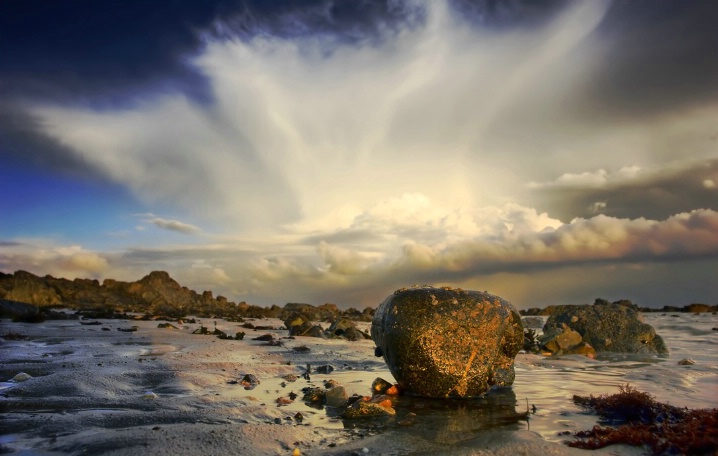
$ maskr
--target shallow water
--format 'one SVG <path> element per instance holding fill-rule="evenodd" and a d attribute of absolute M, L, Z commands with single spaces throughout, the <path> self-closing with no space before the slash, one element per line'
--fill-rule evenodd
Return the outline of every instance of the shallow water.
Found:
<path fill-rule="evenodd" d="M 393 420 L 345 421 L 329 412 L 313 409 L 306 418 L 307 423 L 329 429 L 364 427 L 371 429 L 401 431 L 397 423 L 410 413 L 417 415 L 410 431 L 416 432 L 418 427 L 424 436 L 439 442 L 467 439 L 488 428 L 526 429 L 537 432 L 550 441 L 570 441 L 574 432 L 593 428 L 598 417 L 573 404 L 573 395 L 584 396 L 619 393 L 619 387 L 626 384 L 651 394 L 659 401 L 682 407 L 697 408 L 718 407 L 718 331 L 711 330 L 718 325 L 718 317 L 711 314 L 665 314 L 651 313 L 644 315 L 644 321 L 652 325 L 664 339 L 670 351 L 669 356 L 618 354 L 600 354 L 596 360 L 577 355 L 556 358 L 529 354 L 519 354 L 515 362 L 516 379 L 512 387 L 491 391 L 486 397 L 475 400 L 453 401 L 432 400 L 403 396 L 394 400 L 397 417 Z M 321 386 L 323 381 L 331 378 L 345 386 L 350 393 L 369 394 L 371 382 L 379 376 L 393 383 L 393 378 L 384 364 L 374 359 L 359 365 L 357 370 L 345 370 L 340 367 L 329 375 L 313 375 L 311 383 L 301 379 L 296 383 L 281 387 L 281 379 L 270 379 L 250 394 L 261 400 L 269 401 L 292 390 L 300 395 L 302 386 Z M 287 414 L 306 411 L 306 406 L 299 401 L 286 407 Z M 678 365 L 679 360 L 692 358 L 697 364 L 686 366 Z M 529 411 L 528 420 L 518 416 Z"/>
<path fill-rule="evenodd" d="M 435 400 L 406 396 L 394 397 L 395 419 L 344 420 L 332 409 L 310 407 L 301 401 L 303 386 L 321 386 L 329 378 L 341 383 L 350 394 L 369 395 L 372 381 L 377 377 L 394 381 L 382 359 L 374 357 L 372 341 L 351 342 L 310 338 L 284 339 L 282 347 L 260 347 L 260 342 L 250 340 L 263 332 L 248 332 L 244 341 L 221 341 L 212 336 L 195 336 L 190 334 L 196 325 L 170 332 L 156 329 L 157 322 L 103 321 L 109 332 L 97 327 L 81 327 L 75 322 L 48 322 L 39 325 L 11 324 L 14 331 L 31 333 L 30 340 L 2 343 L 3 364 L 21 366 L 37 378 L 26 385 L 9 382 L 16 367 L 3 367 L 0 386 L 4 410 L 12 413 L 12 430 L 0 431 L 0 445 L 12 448 L 55 449 L 60 452 L 75 454 L 71 443 L 53 443 L 54 435 L 69 436 L 75 443 L 88 429 L 112 439 L 109 430 L 172 425 L 176 423 L 234 424 L 243 423 L 265 424 L 279 422 L 287 429 L 310 429 L 321 444 L 340 444 L 373 433 L 407 435 L 449 448 L 492 430 L 531 430 L 554 442 L 570 440 L 575 431 L 592 428 L 598 418 L 573 404 L 573 395 L 615 394 L 626 383 L 672 405 L 694 408 L 718 407 L 718 330 L 718 316 L 709 314 L 647 314 L 643 317 L 664 339 L 670 351 L 670 356 L 621 355 L 604 355 L 595 360 L 579 356 L 556 358 L 522 353 L 516 357 L 516 379 L 513 387 L 494 390 L 482 398 L 467 400 Z M 250 391 L 234 382 L 248 372 L 257 375 L 262 382 Z M 300 377 L 294 382 L 286 382 L 281 376 L 290 372 L 300 376 L 308 362 L 314 367 L 309 381 Z M 276 405 L 276 399 L 296 392 L 299 398 L 289 405 Z M 316 374 L 316 366 L 329 363 L 336 369 L 328 374 Z M 159 396 L 154 402 L 140 399 L 148 389 Z M 116 332 L 117 327 L 140 326 L 137 333 Z M 236 324 L 217 321 L 222 330 L 235 330 Z M 312 349 L 301 355 L 291 349 L 304 344 Z M 697 364 L 682 367 L 679 360 L 691 357 Z M 279 338 L 286 337 L 286 330 L 269 331 Z M 41 422 L 41 426 L 28 432 L 22 430 Z M 305 418 L 300 422 L 293 418 L 298 411 Z M 88 373 L 79 379 L 74 372 Z M 278 320 L 267 323 L 279 327 Z"/>

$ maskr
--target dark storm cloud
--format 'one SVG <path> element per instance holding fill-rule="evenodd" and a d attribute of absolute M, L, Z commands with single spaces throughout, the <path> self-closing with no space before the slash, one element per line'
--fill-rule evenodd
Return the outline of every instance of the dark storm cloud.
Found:
<path fill-rule="evenodd" d="M 9 168 L 15 166 L 42 168 L 48 169 L 78 177 L 89 178 L 97 173 L 89 164 L 82 161 L 78 155 L 74 154 L 67 148 L 43 132 L 41 123 L 33 116 L 27 113 L 17 106 L 9 105 L 0 105 L 0 157 L 4 165 Z"/>
<path fill-rule="evenodd" d="M 611 115 L 618 113 L 634 116 L 679 109 L 683 106 L 715 101 L 718 91 L 718 34 L 715 29 L 718 22 L 718 2 L 711 0 L 679 1 L 660 0 L 650 1 L 616 0 L 596 33 L 603 43 L 602 64 L 597 66 L 590 91 L 591 109 Z"/>
<path fill-rule="evenodd" d="M 570 185 L 552 184 L 536 189 L 537 195 L 541 202 L 537 204 L 543 209 L 565 221 L 578 217 L 591 217 L 599 213 L 620 218 L 637 218 L 642 217 L 655 220 L 662 220 L 672 215 L 698 208 L 718 210 L 718 159 L 697 162 L 674 169 L 669 168 L 654 172 L 644 172 L 631 179 L 619 180 L 599 185 Z"/>
<path fill-rule="evenodd" d="M 145 95 L 178 91 L 196 100 L 207 100 L 210 96 L 206 79 L 188 61 L 201 51 L 206 37 L 250 39 L 255 36 L 273 36 L 290 39 L 316 36 L 336 44 L 377 43 L 397 30 L 422 24 L 426 14 L 426 5 L 406 0 L 359 0 L 347 1 L 325 0 L 190 0 L 178 2 L 134 0 L 68 0 L 56 2 L 33 0 L 7 0 L 0 3 L 0 95 L 72 103 L 85 103 L 99 108 L 132 102 Z M 549 18 L 567 1 L 551 0 L 455 0 L 450 2 L 457 14 L 478 25 L 500 27 L 532 24 Z"/>
<path fill-rule="evenodd" d="M 11 0 L 0 3 L 0 76 L 3 80 L 2 95 L 7 96 L 20 96 L 71 102 L 91 102 L 101 104 L 99 100 L 83 99 L 92 94 L 103 95 L 102 103 L 126 101 L 131 92 L 150 84 L 157 90 L 178 90 L 199 96 L 204 89 L 201 78 L 184 64 L 184 55 L 196 49 L 200 39 L 196 29 L 209 26 L 222 3 L 192 1 L 184 2 L 108 1 L 74 0 L 58 2 Z"/>

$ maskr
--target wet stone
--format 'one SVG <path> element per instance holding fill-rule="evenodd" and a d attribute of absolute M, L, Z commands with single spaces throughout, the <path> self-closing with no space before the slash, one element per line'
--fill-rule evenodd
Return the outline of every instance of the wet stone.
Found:
<path fill-rule="evenodd" d="M 633 309 L 614 303 L 582 305 L 569 305 L 554 313 L 549 317 L 544 327 L 544 333 L 549 334 L 557 328 L 567 327 L 581 335 L 583 341 L 589 344 L 598 352 L 668 354 L 668 350 L 663 340 L 655 331 L 653 327 L 641 321 L 641 314 Z"/>
<path fill-rule="evenodd" d="M 336 386 L 332 388 L 327 390 L 325 394 L 326 402 L 326 406 L 337 408 L 342 407 L 347 404 L 348 394 L 343 386 Z"/>
<path fill-rule="evenodd" d="M 514 358 L 523 347 L 524 333 L 520 315 L 510 303 L 499 297 L 483 292 L 446 288 L 419 287 L 399 290 L 385 300 L 378 308 L 372 321 L 371 334 L 379 353 L 383 356 L 400 389 L 408 393 L 429 397 L 470 397 L 482 395 L 493 385 L 502 386 L 511 385 L 514 380 Z"/>

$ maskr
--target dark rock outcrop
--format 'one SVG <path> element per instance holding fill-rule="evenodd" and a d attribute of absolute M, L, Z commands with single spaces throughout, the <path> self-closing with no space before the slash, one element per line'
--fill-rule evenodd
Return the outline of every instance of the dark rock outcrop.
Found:
<path fill-rule="evenodd" d="M 14 320 L 25 321 L 36 319 L 39 316 L 40 312 L 38 307 L 34 305 L 25 303 L 0 299 L 0 318 L 10 318 Z"/>
<path fill-rule="evenodd" d="M 499 297 L 483 292 L 446 288 L 421 287 L 399 290 L 385 300 L 376 311 L 371 328 L 371 335 L 401 389 L 410 393 L 430 397 L 471 397 L 483 394 L 493 385 L 511 385 L 514 380 L 514 358 L 522 347 L 524 339 L 520 316 L 511 304 Z"/>
<path fill-rule="evenodd" d="M 593 305 L 575 305 L 561 306 L 561 311 L 554 311 L 548 319 L 544 328 L 544 334 L 549 335 L 557 331 L 563 333 L 566 327 L 580 334 L 582 341 L 590 345 L 598 352 L 646 353 L 667 354 L 668 350 L 661 337 L 657 335 L 653 327 L 640 321 L 640 313 L 629 306 L 612 303 L 597 303 Z"/>

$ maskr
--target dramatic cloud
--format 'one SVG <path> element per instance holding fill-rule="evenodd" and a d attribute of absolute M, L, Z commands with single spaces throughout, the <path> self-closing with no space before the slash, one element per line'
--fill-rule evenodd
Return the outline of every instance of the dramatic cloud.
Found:
<path fill-rule="evenodd" d="M 633 218 L 639 217 L 654 218 L 664 218 L 674 214 L 697 208 L 718 210 L 718 200 L 713 182 L 718 181 L 718 159 L 680 161 L 651 169 L 641 169 L 637 167 L 622 168 L 612 173 L 602 169 L 575 174 L 565 174 L 550 182 L 542 183 L 531 183 L 527 186 L 534 192 L 534 202 L 565 220 L 580 216 L 589 216 L 598 212 L 613 216 Z"/>
<path fill-rule="evenodd" d="M 372 306 L 395 289 L 418 282 L 493 290 L 525 306 L 574 299 L 606 289 L 606 298 L 640 296 L 662 305 L 685 299 L 718 299 L 703 280 L 718 272 L 716 237 L 718 104 L 715 25 L 718 9 L 709 2 L 596 0 L 404 1 L 222 1 L 174 5 L 175 9 L 129 0 L 117 25 L 106 7 L 70 1 L 61 6 L 15 6 L 12 14 L 2 14 L 7 3 L 0 2 L 0 122 L 1 186 L 0 269 L 28 269 L 40 274 L 104 276 L 133 281 L 154 269 L 165 269 L 184 285 L 264 304 L 294 300 Z M 662 284 L 674 277 L 673 290 Z"/>

